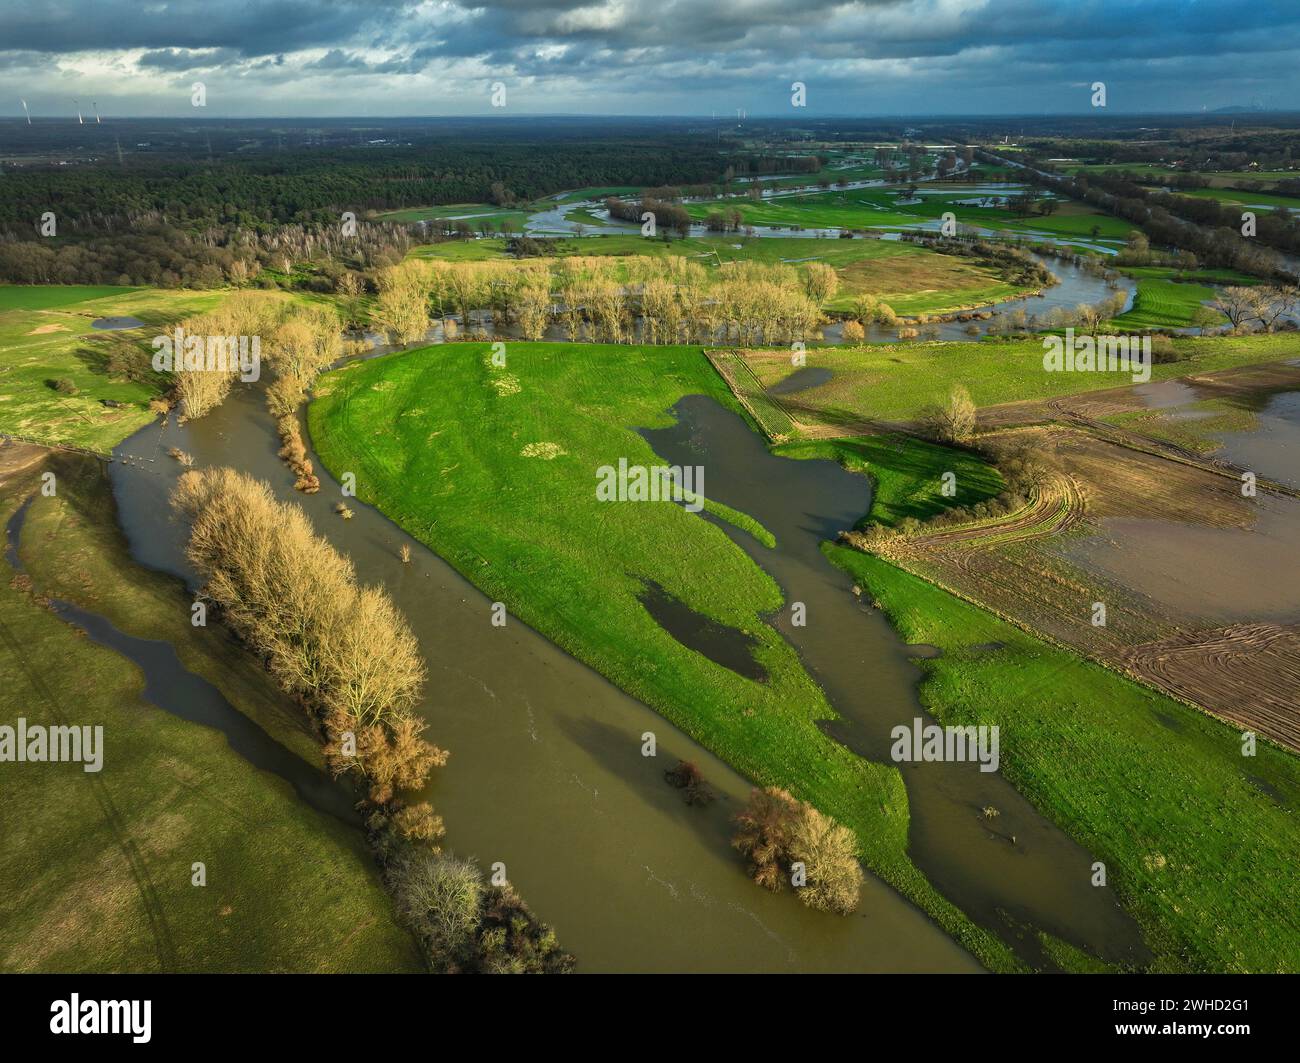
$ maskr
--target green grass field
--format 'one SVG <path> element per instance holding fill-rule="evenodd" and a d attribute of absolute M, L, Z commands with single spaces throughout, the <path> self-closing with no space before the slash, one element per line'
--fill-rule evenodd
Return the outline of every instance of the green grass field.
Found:
<path fill-rule="evenodd" d="M 917 202 L 901 202 L 899 189 L 874 188 L 805 193 L 756 202 L 736 197 L 686 206 L 693 219 L 702 220 L 712 212 L 738 210 L 746 224 L 812 229 L 823 228 L 873 228 L 904 229 L 938 221 L 944 212 L 952 212 L 959 223 L 1025 236 L 1038 232 L 1090 240 L 1095 229 L 1098 239 L 1124 241 L 1132 227 L 1128 223 L 1075 202 L 1062 202 L 1054 215 L 1019 217 L 1003 206 L 963 202 L 969 200 L 984 200 L 990 196 L 957 187 L 934 194 L 934 186 L 927 186 Z M 994 200 L 1017 194 L 1014 188 L 991 195 Z"/>
<path fill-rule="evenodd" d="M 800 406 L 823 410 L 828 419 L 910 421 L 919 417 L 925 408 L 945 400 L 954 381 L 964 383 L 978 407 L 1025 400 L 1038 400 L 1133 383 L 1130 374 L 1095 372 L 1046 372 L 1043 367 L 1044 346 L 1040 339 L 1018 341 L 878 345 L 856 348 L 810 348 L 805 356 L 807 366 L 833 369 L 835 376 L 825 384 L 798 393 Z M 1151 367 L 1152 381 L 1244 365 L 1295 358 L 1296 340 L 1285 334 L 1238 337 L 1187 338 L 1174 341 L 1180 360 Z M 766 360 L 748 359 L 765 388 L 794 372 L 788 357 Z"/>
<path fill-rule="evenodd" d="M 141 290 L 136 288 L 104 285 L 0 285 L 0 313 L 15 310 L 40 310 L 66 306 L 114 296 L 125 297 Z"/>
<path fill-rule="evenodd" d="M 217 305 L 223 293 L 78 286 L 0 286 L 0 432 L 17 434 L 45 442 L 70 444 L 104 452 L 152 419 L 146 404 L 159 393 L 158 387 L 109 374 L 106 363 L 109 344 L 135 341 L 148 350 L 148 340 L 169 324 Z M 146 323 L 146 327 L 123 333 L 103 332 L 91 328 L 95 318 L 131 315 Z M 57 379 L 69 379 L 78 389 L 76 396 L 59 393 L 49 385 Z M 105 399 L 127 404 L 122 408 L 108 408 L 100 402 Z"/>
<path fill-rule="evenodd" d="M 703 393 L 735 410 L 735 401 L 697 348 L 511 343 L 506 369 L 492 368 L 487 344 L 453 344 L 379 358 L 336 371 L 323 379 L 308 412 L 313 443 L 330 469 L 355 471 L 359 498 L 376 505 L 520 618 L 657 710 L 757 783 L 784 785 L 856 830 L 864 862 L 925 910 L 990 967 L 1009 970 L 1018 964 L 1000 942 L 974 925 L 931 887 L 907 856 L 907 795 L 897 770 L 859 759 L 823 734 L 815 722 L 835 715 L 791 648 L 761 617 L 782 605 L 778 587 L 721 529 L 671 504 L 597 502 L 596 468 L 626 458 L 631 464 L 662 464 L 633 428 L 670 425 L 669 408 L 684 394 Z M 645 580 L 653 580 L 695 611 L 753 636 L 768 682 L 747 680 L 677 642 L 650 617 L 637 597 Z"/>
<path fill-rule="evenodd" d="M 1224 205 L 1242 209 L 1271 210 L 1283 208 L 1293 212 L 1300 210 L 1300 198 L 1272 193 L 1219 188 L 1208 188 L 1178 193 L 1194 198 L 1213 199 Z"/>
<path fill-rule="evenodd" d="M 1132 308 L 1114 319 L 1113 323 L 1121 328 L 1141 330 L 1168 328 L 1185 328 L 1194 325 L 1193 316 L 1199 308 L 1216 297 L 1215 289 L 1205 285 L 1176 281 L 1155 276 L 1139 277 Z M 1227 324 L 1227 318 L 1218 314 L 1219 324 Z"/>
<path fill-rule="evenodd" d="M 379 213 L 377 220 L 385 222 L 410 223 L 443 219 L 462 220 L 474 230 L 479 231 L 484 222 L 490 222 L 492 229 L 501 230 L 503 222 L 511 232 L 521 231 L 529 215 L 527 210 L 512 208 L 504 208 L 484 203 L 466 203 L 424 207 L 407 208 Z"/>
<path fill-rule="evenodd" d="M 859 580 L 882 606 L 906 643 L 936 645 L 943 655 L 918 662 L 925 674 L 920 693 L 925 704 L 945 723 L 999 725 L 1005 776 L 1107 865 L 1108 882 L 1139 921 L 1155 957 L 1153 971 L 1294 972 L 1300 970 L 1300 927 L 1291 915 L 1300 881 L 1295 855 L 1300 849 L 1300 828 L 1293 811 L 1300 796 L 1300 759 L 1262 743 L 1254 759 L 1243 759 L 1238 731 L 1025 632 L 877 558 L 827 543 L 827 556 Z"/>
<path fill-rule="evenodd" d="M 997 470 L 975 454 L 902 435 L 883 435 L 831 440 L 801 441 L 775 446 L 774 453 L 796 459 L 831 459 L 852 471 L 868 476 L 874 485 L 869 520 L 892 526 L 907 518 L 924 521 L 954 506 L 969 506 L 997 495 L 1005 486 Z M 955 474 L 956 494 L 949 498 L 942 495 L 942 477 L 947 471 Z"/>
<path fill-rule="evenodd" d="M 68 723 L 104 726 L 105 755 L 101 773 L 86 774 L 79 764 L 6 764 L 0 774 L 0 799 L 5 809 L 5 859 L 0 865 L 0 971 L 418 971 L 424 968 L 411 938 L 398 926 L 361 832 L 304 804 L 286 782 L 250 766 L 218 731 L 179 719 L 142 701 L 143 677 L 133 662 L 87 639 L 26 592 L 6 565 L 0 588 L 0 650 L 6 680 L 0 693 L 4 723 L 50 724 L 60 715 Z M 275 693 L 260 666 L 217 629 L 193 629 L 180 584 L 134 566 L 111 519 L 112 498 L 98 462 L 64 457 L 56 460 L 58 497 L 36 499 L 22 534 L 21 555 L 38 591 L 78 602 L 139 637 L 173 640 L 186 667 L 217 685 L 233 705 L 306 760 L 320 763 L 315 741 L 304 732 L 299 711 Z M 0 485 L 0 519 L 8 520 L 21 499 L 39 486 L 34 466 Z M 206 865 L 207 886 L 191 885 L 192 863 Z"/>

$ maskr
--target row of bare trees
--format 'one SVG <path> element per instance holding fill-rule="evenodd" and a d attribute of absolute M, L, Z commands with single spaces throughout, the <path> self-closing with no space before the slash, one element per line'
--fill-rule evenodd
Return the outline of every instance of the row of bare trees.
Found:
<path fill-rule="evenodd" d="M 561 949 L 553 931 L 535 917 L 509 883 L 487 882 L 477 866 L 439 848 L 446 827 L 428 802 L 417 799 L 433 770 L 446 764 L 449 754 L 424 738 L 425 723 L 416 713 L 427 670 L 407 621 L 382 588 L 359 585 L 352 562 L 317 535 L 300 506 L 278 501 L 266 484 L 228 467 L 184 473 L 173 492 L 172 506 L 192 524 L 187 554 L 204 580 L 204 594 L 221 608 L 224 621 L 262 658 L 277 684 L 307 710 L 332 773 L 352 779 L 361 788 L 366 829 L 400 916 L 418 938 L 431 969 L 438 972 L 563 973 L 573 969 L 574 958 Z"/>
<path fill-rule="evenodd" d="M 382 588 L 359 585 L 351 562 L 317 534 L 299 506 L 278 501 L 266 484 L 229 467 L 183 473 L 172 495 L 172 506 L 191 523 L 187 555 L 204 580 L 204 594 L 221 608 L 224 621 L 264 659 L 277 684 L 306 707 L 322 739 L 328 764 L 336 775 L 350 775 L 363 783 L 373 830 L 388 824 L 404 838 L 435 839 L 443 834 L 442 822 L 427 802 L 407 803 L 406 796 L 423 788 L 432 769 L 445 763 L 447 754 L 421 737 L 426 724 L 414 713 L 427 672 L 407 622 Z"/>
<path fill-rule="evenodd" d="M 257 337 L 261 370 L 268 370 L 272 378 L 265 391 L 268 408 L 276 420 L 282 443 L 280 454 L 296 475 L 295 488 L 313 494 L 320 486 L 303 440 L 296 412 L 316 376 L 342 356 L 345 346 L 341 332 L 342 322 L 335 309 L 321 304 L 303 305 L 266 293 L 238 292 L 227 298 L 217 309 L 182 321 L 179 327 L 185 335 Z M 173 394 L 186 420 L 204 416 L 223 401 L 238 377 L 238 364 L 223 367 L 175 368 Z"/>
<path fill-rule="evenodd" d="M 551 326 L 559 327 L 570 340 L 619 343 L 634 338 L 658 344 L 725 341 L 741 345 L 787 342 L 817 337 L 823 320 L 822 308 L 838 291 L 839 277 L 831 265 L 815 262 L 802 266 L 744 261 L 720 263 L 715 270 L 681 256 L 631 256 L 623 258 L 572 256 L 551 261 L 483 262 L 410 261 L 377 274 L 378 293 L 371 320 L 397 346 L 420 340 L 436 320 L 456 317 L 475 339 L 490 326 L 512 326 L 524 340 L 540 340 Z"/>
<path fill-rule="evenodd" d="M 1222 289 L 1209 306 L 1225 316 L 1233 329 L 1240 332 L 1259 330 L 1272 332 L 1285 323 L 1293 321 L 1300 306 L 1300 288 L 1293 286 L 1262 285 L 1258 286 L 1229 286 Z"/>
<path fill-rule="evenodd" d="M 316 374 L 340 357 L 343 351 L 340 318 L 331 308 L 321 305 L 300 305 L 271 294 L 254 292 L 235 292 L 210 311 L 184 319 L 175 326 L 185 337 L 235 337 L 256 338 L 261 368 L 269 368 L 275 376 L 268 390 L 268 403 L 277 415 L 297 408 Z M 203 417 L 222 402 L 239 376 L 240 364 L 232 361 L 223 364 L 189 367 L 178 362 L 172 372 L 174 396 L 187 419 Z"/>

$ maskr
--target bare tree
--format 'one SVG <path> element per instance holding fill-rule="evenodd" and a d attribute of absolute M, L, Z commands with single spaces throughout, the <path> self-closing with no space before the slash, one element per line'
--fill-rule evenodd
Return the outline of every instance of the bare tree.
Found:
<path fill-rule="evenodd" d="M 953 386 L 945 403 L 928 411 L 924 419 L 935 438 L 941 441 L 950 443 L 967 441 L 973 436 L 976 420 L 976 407 L 964 385 L 957 384 Z"/>

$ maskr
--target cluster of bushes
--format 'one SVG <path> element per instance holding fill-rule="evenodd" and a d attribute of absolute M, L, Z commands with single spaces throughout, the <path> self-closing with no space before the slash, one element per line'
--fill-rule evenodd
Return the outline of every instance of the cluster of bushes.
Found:
<path fill-rule="evenodd" d="M 294 488 L 308 494 L 318 493 L 320 486 L 320 479 L 314 473 L 314 466 L 308 456 L 296 415 L 290 413 L 277 418 L 277 431 L 282 443 L 278 455 L 290 468 L 296 476 Z"/>
<path fill-rule="evenodd" d="M 687 804 L 693 806 L 705 806 L 715 801 L 716 795 L 696 764 L 681 759 L 676 766 L 663 772 L 665 779 L 669 784 L 682 791 Z"/>
<path fill-rule="evenodd" d="M 727 208 L 721 210 L 709 212 L 705 217 L 703 223 L 709 232 L 738 232 L 744 225 L 744 216 L 738 208 Z"/>
<path fill-rule="evenodd" d="M 664 200 L 652 198 L 648 194 L 637 203 L 632 203 L 613 197 L 607 198 L 604 204 L 609 213 L 610 217 L 640 225 L 646 212 L 653 215 L 656 229 L 664 232 L 675 233 L 682 238 L 689 236 L 692 222 L 688 212 L 680 205 Z"/>
<path fill-rule="evenodd" d="M 576 964 L 573 957 L 562 950 L 552 929 L 539 922 L 509 883 L 488 883 L 475 863 L 449 854 L 406 848 L 386 863 L 385 876 L 401 918 L 414 931 L 435 973 L 570 973 Z"/>
<path fill-rule="evenodd" d="M 818 910 L 849 914 L 856 909 L 864 876 L 856 854 L 856 840 L 853 832 L 781 788 L 754 789 L 746 806 L 736 818 L 737 829 L 732 845 L 746 857 L 753 881 L 775 892 L 790 883 L 803 903 Z"/>

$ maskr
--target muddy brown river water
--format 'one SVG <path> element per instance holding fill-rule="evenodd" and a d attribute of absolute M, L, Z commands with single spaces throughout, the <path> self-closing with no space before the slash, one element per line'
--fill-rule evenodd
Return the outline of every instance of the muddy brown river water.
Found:
<path fill-rule="evenodd" d="M 194 582 L 183 556 L 184 529 L 168 516 L 166 497 L 182 468 L 165 454 L 170 445 L 192 453 L 198 466 L 229 464 L 268 481 L 281 497 L 301 504 L 324 535 L 352 558 L 363 581 L 383 581 L 414 628 L 431 673 L 422 710 L 431 723 L 430 736 L 453 753 L 431 797 L 449 826 L 445 845 L 486 865 L 502 860 L 512 882 L 578 959 L 580 971 L 761 971 L 766 972 L 979 971 L 979 963 L 891 888 L 868 876 L 858 913 L 843 919 L 807 910 L 791 894 L 771 895 L 751 884 L 730 845 L 730 820 L 748 795 L 748 783 L 645 706 L 631 698 L 512 617 L 502 629 L 490 625 L 491 603 L 454 570 L 371 508 L 352 500 L 355 517 L 347 522 L 331 511 L 342 495 L 337 481 L 317 463 L 323 489 L 312 497 L 294 492 L 259 390 L 236 390 L 217 412 L 183 427 L 147 428 L 123 443 L 116 453 L 137 459 L 110 465 L 120 521 L 137 561 Z M 721 797 L 707 809 L 690 808 L 662 776 L 680 757 L 695 761 Z M 658 739 L 658 757 L 641 757 L 642 734 L 650 730 Z M 402 543 L 413 550 L 409 566 L 397 559 Z"/>
<path fill-rule="evenodd" d="M 513 618 L 503 628 L 490 625 L 491 602 L 446 564 L 372 508 L 350 499 L 355 516 L 346 522 L 333 512 L 340 484 L 316 461 L 323 488 L 313 497 L 295 493 L 259 389 L 239 389 L 213 414 L 184 426 L 149 426 L 122 444 L 111 468 L 119 520 L 138 562 L 195 582 L 183 555 L 184 528 L 170 518 L 166 497 L 182 468 L 165 454 L 171 445 L 193 454 L 197 466 L 230 464 L 269 482 L 279 496 L 302 505 L 322 533 L 351 557 L 363 582 L 383 582 L 412 623 L 431 673 L 422 710 L 433 739 L 453 753 L 430 796 L 448 824 L 447 846 L 486 865 L 503 861 L 510 879 L 588 971 L 977 971 L 978 963 L 892 888 L 868 875 L 858 913 L 845 919 L 812 912 L 787 893 L 772 896 L 750 883 L 729 844 L 730 821 L 749 789 L 747 782 L 656 714 Z M 708 465 L 711 496 L 756 516 L 778 536 L 771 552 L 737 531 L 734 538 L 809 612 L 807 628 L 775 619 L 844 718 L 826 730 L 860 755 L 887 761 L 888 728 L 921 714 L 914 689 L 920 673 L 884 618 L 863 608 L 849 592 L 849 580 L 822 558 L 817 543 L 854 522 L 869 507 L 869 484 L 828 462 L 797 462 L 774 457 L 740 419 L 699 395 L 678 404 L 678 427 L 645 434 L 669 461 Z M 1139 933 L 1108 891 L 1089 885 L 1091 857 L 1034 810 L 997 774 L 979 773 L 973 765 L 903 765 L 912 808 L 911 854 L 940 891 L 1031 961 L 1042 961 L 1032 930 L 1041 928 L 1110 960 L 1139 963 L 1146 956 Z M 690 808 L 662 776 L 680 757 L 696 762 L 721 798 L 707 809 Z M 657 735 L 658 757 L 641 756 L 642 734 Z M 978 814 L 990 803 L 1001 811 L 994 830 Z M 410 565 L 398 560 L 402 544 L 413 551 Z M 671 623 L 672 609 L 660 602 L 663 624 Z"/>
<path fill-rule="evenodd" d="M 915 689 L 921 673 L 909 658 L 931 649 L 904 647 L 882 615 L 864 606 L 851 592 L 852 580 L 823 557 L 820 544 L 853 525 L 870 506 L 869 482 L 830 461 L 800 461 L 775 457 L 741 419 L 704 396 L 689 396 L 676 405 L 677 425 L 643 433 L 659 455 L 675 465 L 704 464 L 711 497 L 752 515 L 775 535 L 778 546 L 772 551 L 726 524 L 721 527 L 779 582 L 788 603 L 804 603 L 806 624 L 795 627 L 789 607 L 771 620 L 793 646 L 844 720 L 825 724 L 824 730 L 856 753 L 878 762 L 890 763 L 891 728 L 919 717 L 934 723 L 920 708 Z M 1032 962 L 1043 960 L 1028 928 L 1044 929 L 1114 962 L 1139 963 L 1147 955 L 1138 930 L 1108 890 L 1091 886 L 1092 857 L 1037 812 L 1000 774 L 981 772 L 974 763 L 900 764 L 908 792 L 911 817 L 909 855 L 939 890 Z M 994 827 L 980 813 L 989 805 L 1000 811 Z"/>

